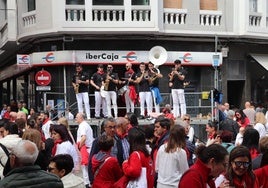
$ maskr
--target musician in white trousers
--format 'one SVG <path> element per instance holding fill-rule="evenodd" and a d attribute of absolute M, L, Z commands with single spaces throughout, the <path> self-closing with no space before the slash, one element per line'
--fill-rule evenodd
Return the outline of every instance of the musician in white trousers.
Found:
<path fill-rule="evenodd" d="M 138 84 L 139 93 L 140 101 L 140 119 L 144 119 L 145 117 L 145 104 L 146 102 L 147 110 L 147 118 L 152 112 L 153 107 L 152 98 L 152 94 L 150 90 L 149 81 L 149 75 L 144 62 L 141 62 L 139 68 L 140 68 L 140 72 L 138 73 L 137 74 L 136 78 L 135 83 Z"/>
<path fill-rule="evenodd" d="M 169 75 L 169 87 L 171 87 L 171 93 L 172 95 L 174 116 L 177 118 L 182 118 L 186 113 L 186 106 L 184 90 L 184 85 L 185 77 L 187 72 L 183 68 L 181 65 L 181 61 L 180 60 L 176 60 L 174 61 L 175 67 Z"/>
<path fill-rule="evenodd" d="M 136 92 L 135 85 L 134 81 L 135 81 L 136 74 L 133 70 L 132 68 L 132 64 L 131 63 L 127 63 L 126 66 L 126 71 L 124 75 L 124 76 L 127 80 L 122 83 L 126 84 L 128 87 L 128 88 L 126 92 L 124 94 L 126 106 L 126 113 L 130 112 L 134 113 L 135 107 L 135 102 L 137 98 L 137 94 Z"/>
<path fill-rule="evenodd" d="M 101 117 L 101 106 L 102 108 L 102 112 L 104 117 L 108 117 L 107 112 L 107 106 L 105 98 L 101 96 L 100 89 L 101 91 L 102 81 L 103 83 L 105 73 L 104 73 L 103 69 L 103 65 L 101 64 L 100 63 L 97 67 L 97 72 L 92 75 L 91 78 L 90 83 L 95 89 L 95 93 L 94 91 L 95 97 L 95 117 L 96 119 L 100 119 Z"/>
<path fill-rule="evenodd" d="M 72 80 L 72 84 L 75 90 L 78 107 L 78 112 L 83 113 L 83 101 L 84 103 L 86 115 L 88 120 L 91 118 L 90 111 L 89 97 L 88 93 L 89 77 L 87 73 L 83 72 L 83 69 L 81 64 L 76 64 L 76 72 L 73 76 Z"/>
<path fill-rule="evenodd" d="M 119 78 L 117 73 L 113 72 L 113 68 L 112 64 L 108 64 L 107 67 L 107 71 L 104 77 L 104 87 L 106 94 L 105 92 L 105 97 L 107 105 L 108 117 L 113 117 L 112 114 L 112 107 L 114 112 L 114 117 L 117 118 L 118 116 L 117 96 L 116 89 L 117 91 L 117 85 L 119 82 Z"/>

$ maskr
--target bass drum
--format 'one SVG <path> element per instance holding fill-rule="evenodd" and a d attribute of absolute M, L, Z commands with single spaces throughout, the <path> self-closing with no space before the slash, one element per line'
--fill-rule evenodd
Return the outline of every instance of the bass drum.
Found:
<path fill-rule="evenodd" d="M 104 86 L 101 86 L 100 91 L 101 97 L 106 98 L 108 92 L 104 90 Z"/>
<path fill-rule="evenodd" d="M 128 86 L 126 85 L 122 87 L 118 90 L 118 94 L 120 95 L 122 95 L 128 90 Z"/>

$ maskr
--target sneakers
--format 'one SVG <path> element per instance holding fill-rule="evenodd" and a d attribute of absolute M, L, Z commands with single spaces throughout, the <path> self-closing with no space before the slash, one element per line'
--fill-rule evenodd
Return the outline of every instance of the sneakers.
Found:
<path fill-rule="evenodd" d="M 140 114 L 139 119 L 145 119 L 145 118 L 142 114 L 141 116 Z"/>
<path fill-rule="evenodd" d="M 101 119 L 102 118 L 98 116 L 94 117 L 97 119 Z"/>

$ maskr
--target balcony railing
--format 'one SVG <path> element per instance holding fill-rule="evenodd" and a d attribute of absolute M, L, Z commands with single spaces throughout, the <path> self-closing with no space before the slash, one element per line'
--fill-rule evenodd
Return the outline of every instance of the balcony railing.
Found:
<path fill-rule="evenodd" d="M 187 14 L 187 10 L 185 9 L 175 9 L 165 8 L 164 11 L 164 23 L 167 24 L 175 24 L 184 25 L 185 23 L 186 18 Z"/>
<path fill-rule="evenodd" d="M 36 11 L 32 11 L 30 12 L 25 13 L 22 15 L 23 25 L 25 27 L 27 27 L 32 26 L 36 24 Z"/>
<path fill-rule="evenodd" d="M 262 15 L 261 13 L 254 12 L 250 12 L 249 17 L 249 26 L 257 27 L 261 27 L 260 26 Z"/>
<path fill-rule="evenodd" d="M 211 26 L 220 26 L 221 23 L 222 13 L 221 11 L 217 11 L 205 10 L 200 10 L 200 25 Z"/>

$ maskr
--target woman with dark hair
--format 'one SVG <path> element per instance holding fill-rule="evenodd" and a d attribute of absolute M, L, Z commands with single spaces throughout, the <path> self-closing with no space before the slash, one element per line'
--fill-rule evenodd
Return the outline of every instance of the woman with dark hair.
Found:
<path fill-rule="evenodd" d="M 50 127 L 51 138 L 54 140 L 54 146 L 52 149 L 52 156 L 54 156 L 58 154 L 68 154 L 72 156 L 75 165 L 75 169 L 78 169 L 79 163 L 79 157 L 75 147 L 73 141 L 70 136 L 66 127 L 67 126 L 65 126 L 61 124 L 51 124 Z"/>
<path fill-rule="evenodd" d="M 133 180 L 139 178 L 141 174 L 142 168 L 143 167 L 147 168 L 146 169 L 147 187 L 149 188 L 153 188 L 154 184 L 154 178 L 153 174 L 152 160 L 146 147 L 145 136 L 144 131 L 138 127 L 132 127 L 134 128 L 130 129 L 128 135 L 130 147 L 130 154 L 129 159 L 123 162 L 122 166 L 125 177 L 126 176 L 131 180 Z"/>
<path fill-rule="evenodd" d="M 246 128 L 246 129 L 243 136 L 243 140 L 241 145 L 245 146 L 249 149 L 250 153 L 252 159 L 256 158 L 260 153 L 259 150 L 259 140 L 260 138 L 259 133 L 256 129 L 252 128 Z"/>
<path fill-rule="evenodd" d="M 207 147 L 203 145 L 199 146 L 196 151 L 197 159 L 197 160 L 194 165 L 191 166 L 189 170 L 184 173 L 180 180 L 179 187 L 180 188 L 190 187 L 199 188 L 207 188 L 207 184 L 210 188 L 215 188 L 215 185 L 214 178 L 218 177 L 220 174 L 225 173 L 228 163 L 228 153 L 226 149 L 222 146 L 218 144 L 214 144 L 207 146 Z M 230 184 L 226 181 L 219 185 L 221 186 L 218 187 L 226 187 Z"/>
<path fill-rule="evenodd" d="M 241 108 L 240 110 L 236 110 L 235 113 L 235 117 L 236 121 L 240 127 L 246 128 L 249 124 L 250 126 L 250 121 L 249 119 L 245 114 Z"/>
<path fill-rule="evenodd" d="M 206 125 L 206 130 L 208 138 L 207 141 L 206 146 L 208 146 L 217 142 L 218 141 L 217 137 L 218 123 L 217 121 L 209 121 Z"/>
<path fill-rule="evenodd" d="M 187 160 L 187 156 L 186 151 L 182 148 L 186 148 L 186 143 L 185 139 L 186 135 L 184 127 L 183 127 L 179 125 L 175 125 L 175 126 L 171 128 L 169 137 L 168 142 L 164 144 L 159 148 L 156 159 L 156 171 L 158 174 L 157 184 L 157 188 L 170 188 L 177 187 L 179 183 L 181 177 L 184 172 L 189 168 Z"/>
<path fill-rule="evenodd" d="M 129 113 L 126 113 L 125 117 L 128 121 L 129 122 L 128 129 L 129 130 L 133 127 L 138 126 L 138 120 L 136 114 L 131 112 L 127 112 Z"/>
<path fill-rule="evenodd" d="M 236 188 L 246 188 L 244 187 L 253 188 L 259 188 L 258 180 L 256 178 L 253 172 L 251 163 L 252 161 L 250 153 L 248 148 L 244 146 L 236 146 L 231 152 L 229 158 L 228 168 L 227 172 L 225 176 L 228 181 L 229 179 L 229 182 L 230 186 L 234 186 Z"/>

